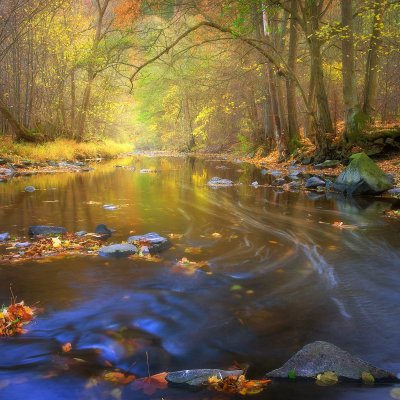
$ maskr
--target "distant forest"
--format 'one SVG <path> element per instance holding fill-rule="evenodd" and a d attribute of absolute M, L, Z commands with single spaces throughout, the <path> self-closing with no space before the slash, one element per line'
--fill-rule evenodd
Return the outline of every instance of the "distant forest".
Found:
<path fill-rule="evenodd" d="M 175 0 L 52 0 L 0 0 L 0 133 L 19 141 L 38 142 L 64 138 L 80 141 L 93 141 L 109 138 L 123 141 L 132 140 L 140 149 L 169 149 L 187 151 L 220 151 L 233 146 L 245 154 L 260 148 L 265 155 L 275 150 L 282 160 L 305 146 L 313 146 L 317 154 L 325 157 L 335 148 L 345 149 L 363 142 L 368 131 L 399 129 L 400 96 L 400 1 L 390 0 Z"/>

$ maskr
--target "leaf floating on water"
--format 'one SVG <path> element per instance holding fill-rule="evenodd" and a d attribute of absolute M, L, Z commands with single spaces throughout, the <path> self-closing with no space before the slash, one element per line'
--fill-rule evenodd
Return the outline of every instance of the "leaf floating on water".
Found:
<path fill-rule="evenodd" d="M 375 383 L 375 379 L 373 375 L 369 372 L 366 371 L 362 372 L 361 378 L 364 384 L 369 385 L 373 385 Z"/>
<path fill-rule="evenodd" d="M 215 232 L 210 235 L 214 238 L 220 238 L 223 236 L 220 234 L 221 233 Z"/>
<path fill-rule="evenodd" d="M 243 289 L 244 288 L 240 285 L 235 285 L 231 286 L 230 290 L 233 291 L 239 291 Z"/>
<path fill-rule="evenodd" d="M 218 391 L 231 394 L 252 395 L 257 394 L 263 391 L 266 386 L 272 381 L 270 380 L 247 380 L 243 374 L 239 376 L 230 376 L 223 378 L 217 377 L 219 376 L 214 376 L 208 379 L 208 385 L 212 388 Z"/>
<path fill-rule="evenodd" d="M 327 386 L 334 385 L 338 383 L 338 379 L 337 375 L 333 372 L 332 371 L 328 371 L 317 375 L 316 383 L 321 386 Z"/>
<path fill-rule="evenodd" d="M 67 353 L 71 351 L 72 349 L 72 344 L 69 342 L 68 342 L 62 345 L 62 351 L 65 353 Z"/>
<path fill-rule="evenodd" d="M 106 371 L 102 376 L 105 381 L 116 384 L 121 385 L 126 385 L 134 381 L 136 378 L 134 374 L 117 371 Z"/>
<path fill-rule="evenodd" d="M 181 239 L 183 236 L 183 234 L 173 233 L 171 233 L 167 235 L 169 238 L 174 239 Z"/>
<path fill-rule="evenodd" d="M 132 390 L 141 390 L 147 395 L 152 395 L 158 390 L 166 389 L 168 387 L 168 383 L 166 380 L 167 373 L 163 372 L 146 378 L 137 379 L 132 385 Z"/>
<path fill-rule="evenodd" d="M 188 254 L 200 254 L 202 251 L 202 249 L 198 247 L 189 247 L 185 248 L 184 252 Z"/>
<path fill-rule="evenodd" d="M 344 223 L 340 221 L 336 221 L 331 225 L 334 227 L 341 229 L 358 229 L 358 227 L 354 225 L 344 224 Z"/>

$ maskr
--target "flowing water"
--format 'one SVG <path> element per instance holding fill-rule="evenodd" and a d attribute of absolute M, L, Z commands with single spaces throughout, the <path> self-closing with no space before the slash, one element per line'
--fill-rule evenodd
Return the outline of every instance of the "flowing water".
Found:
<path fill-rule="evenodd" d="M 189 158 L 133 157 L 118 163 L 130 168 L 115 168 L 115 162 L 96 165 L 92 172 L 45 175 L 20 178 L 0 184 L 0 232 L 7 231 L 16 236 L 26 235 L 28 225 L 49 224 L 66 227 L 68 231 L 93 230 L 100 222 L 116 230 L 109 242 L 122 242 L 133 233 L 157 232 L 162 235 L 174 234 L 171 248 L 162 253 L 159 261 L 73 257 L 0 266 L 0 303 L 9 304 L 9 284 L 19 298 L 43 308 L 24 336 L 0 339 L 0 399 L 192 399 L 233 398 L 227 395 L 214 394 L 207 389 L 191 392 L 176 387 L 147 395 L 127 385 L 121 388 L 93 379 L 110 366 L 132 371 L 138 376 L 147 376 L 146 352 L 151 373 L 196 368 L 227 368 L 236 363 L 249 364 L 249 375 L 260 377 L 264 372 L 278 367 L 302 346 L 315 340 L 329 341 L 383 368 L 400 373 L 400 317 L 400 223 L 385 219 L 381 212 L 397 205 L 385 199 L 348 200 L 312 193 L 283 192 L 270 187 L 251 187 L 250 182 L 270 183 L 272 178 L 249 165 Z M 275 382 L 254 399 L 389 399 L 392 386 L 348 384 L 321 388 L 312 382 Z M 215 175 L 243 184 L 214 190 L 205 184 Z M 209 265 L 196 269 L 176 268 L 176 262 L 184 257 L 196 261 L 207 261 Z M 356 225 L 358 229 L 339 229 L 331 225 L 336 221 Z M 60 347 L 67 342 L 72 343 L 72 352 L 63 354 Z M 120 207 L 113 211 L 103 209 L 103 205 L 112 203 Z M 158 169 L 158 173 L 139 173 L 142 168 Z M 39 189 L 33 193 L 23 192 L 28 184 Z"/>

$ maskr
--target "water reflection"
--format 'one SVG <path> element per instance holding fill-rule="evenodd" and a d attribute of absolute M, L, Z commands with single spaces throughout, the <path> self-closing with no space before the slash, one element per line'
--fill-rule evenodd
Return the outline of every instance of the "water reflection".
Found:
<path fill-rule="evenodd" d="M 9 300 L 8 284 L 13 283 L 14 291 L 29 304 L 38 302 L 45 310 L 31 326 L 28 335 L 1 340 L 0 397 L 16 399 L 23 398 L 59 399 L 148 398 L 126 387 L 118 393 L 104 382 L 90 387 L 90 379 L 110 365 L 129 370 L 140 376 L 147 375 L 146 352 L 150 355 L 151 372 L 200 367 L 228 367 L 235 362 L 250 363 L 250 373 L 257 375 L 276 367 L 311 340 L 329 340 L 382 367 L 400 371 L 396 333 L 400 328 L 396 310 L 400 304 L 399 285 L 400 246 L 399 223 L 381 218 L 381 211 L 394 205 L 384 200 L 354 200 L 300 192 L 277 193 L 275 188 L 251 187 L 250 183 L 270 184 L 273 179 L 248 165 L 229 164 L 219 160 L 209 160 L 135 157 L 117 163 L 130 168 L 115 168 L 115 162 L 99 165 L 92 172 L 19 178 L 0 186 L 0 230 L 16 235 L 25 234 L 30 224 L 53 224 L 65 226 L 69 231 L 92 230 L 100 222 L 117 230 L 110 242 L 120 242 L 132 234 L 155 231 L 163 235 L 174 233 L 173 247 L 163 254 L 159 262 L 74 257 L 12 266 L 1 265 L 0 301 L 6 305 Z M 276 383 L 258 398 L 294 398 L 348 399 L 388 397 L 388 387 L 361 388 L 356 385 L 326 389 L 305 383 L 292 384 Z M 187 274 L 173 267 L 182 256 L 198 262 L 208 260 L 208 266 Z M 170 389 L 154 398 L 213 398 L 210 392 L 191 393 Z M 242 184 L 229 188 L 211 189 L 205 184 L 213 176 L 230 179 Z M 331 226 L 335 220 L 357 225 L 356 230 L 341 230 Z M 61 344 L 72 342 L 73 352 L 67 355 L 60 352 Z M 103 210 L 103 204 L 116 204 L 116 211 Z M 39 189 L 33 193 L 23 192 L 28 184 Z M 142 168 L 155 169 L 157 173 L 139 173 Z M 196 252 L 186 253 L 187 248 L 197 248 Z"/>

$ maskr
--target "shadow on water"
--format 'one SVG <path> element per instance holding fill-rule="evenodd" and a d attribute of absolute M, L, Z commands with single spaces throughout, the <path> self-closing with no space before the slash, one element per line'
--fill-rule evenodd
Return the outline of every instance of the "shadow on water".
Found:
<path fill-rule="evenodd" d="M 210 160 L 135 157 L 117 163 L 130 168 L 115 168 L 114 163 L 98 165 L 93 172 L 20 178 L 0 186 L 0 231 L 8 231 L 13 235 L 25 234 L 30 224 L 52 224 L 65 226 L 69 231 L 92 230 L 99 222 L 117 230 L 109 242 L 122 242 L 131 234 L 155 231 L 162 235 L 174 234 L 172 247 L 156 262 L 75 257 L 1 266 L 0 302 L 9 303 L 9 284 L 13 283 L 14 291 L 29 304 L 38 302 L 44 310 L 29 327 L 27 335 L 0 340 L 0 398 L 21 399 L 78 399 L 149 398 L 129 386 L 118 388 L 92 379 L 111 365 L 143 376 L 147 375 L 146 351 L 150 357 L 151 373 L 190 368 L 227 368 L 236 362 L 250 364 L 249 373 L 256 376 L 277 367 L 305 344 L 317 339 L 330 341 L 382 367 L 398 372 L 400 368 L 400 350 L 396 341 L 400 326 L 397 310 L 400 304 L 400 246 L 399 223 L 384 219 L 380 214 L 396 205 L 385 200 L 363 199 L 351 200 L 336 196 L 299 192 L 283 192 L 271 187 L 251 187 L 249 183 L 271 184 L 271 178 L 250 166 Z M 275 383 L 256 398 L 371 399 L 389 397 L 390 387 L 380 386 L 370 388 L 354 385 L 321 388 L 312 383 Z M 168 388 L 150 398 L 186 399 L 229 398 L 204 390 L 193 392 Z M 213 175 L 231 179 L 242 184 L 233 187 L 213 189 L 205 185 Z M 174 266 L 183 256 L 195 261 L 208 261 L 208 266 L 188 271 Z M 358 229 L 349 230 L 332 227 L 334 221 L 356 225 Z M 72 342 L 72 353 L 62 354 L 61 345 Z M 33 193 L 23 192 L 28 183 L 39 189 Z M 103 204 L 116 204 L 116 211 L 103 210 Z M 158 173 L 139 173 L 142 168 L 156 169 Z"/>

